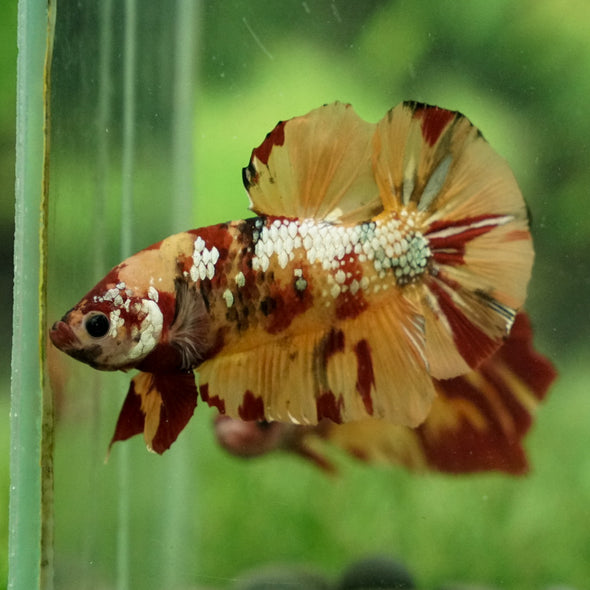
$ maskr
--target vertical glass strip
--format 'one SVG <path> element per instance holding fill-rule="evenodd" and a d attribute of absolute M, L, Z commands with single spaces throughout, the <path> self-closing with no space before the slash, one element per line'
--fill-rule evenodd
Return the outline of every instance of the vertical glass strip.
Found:
<path fill-rule="evenodd" d="M 194 166 L 193 158 L 195 50 L 199 0 L 178 0 L 168 3 L 107 0 L 98 4 L 61 0 L 54 71 L 52 186 L 52 214 L 49 291 L 53 320 L 71 306 L 117 262 L 174 231 L 188 229 L 193 208 Z M 56 367 L 63 367 L 68 380 L 61 387 L 56 490 L 57 520 L 57 581 L 62 588 L 182 588 L 194 583 L 196 530 L 194 473 L 197 444 L 190 444 L 188 430 L 171 452 L 160 458 L 148 455 L 140 437 L 114 445 L 107 466 L 101 463 L 132 375 L 101 374 L 56 352 Z"/>
<path fill-rule="evenodd" d="M 120 224 L 120 253 L 121 261 L 132 254 L 133 238 L 132 230 L 134 209 L 133 205 L 134 187 L 136 127 L 136 51 L 137 47 L 136 0 L 126 0 L 124 11 L 125 24 L 124 28 L 123 87 L 123 104 L 122 171 L 121 211 Z M 130 459 L 128 446 L 124 445 L 120 450 L 118 456 L 118 524 L 117 547 L 117 590 L 128 590 L 130 586 L 130 487 Z"/>
<path fill-rule="evenodd" d="M 194 123 L 195 54 L 197 46 L 198 25 L 198 0 L 177 0 L 175 18 L 174 77 L 172 102 L 173 178 L 174 183 L 172 224 L 174 232 L 187 230 L 186 220 L 191 219 L 194 208 L 194 152 L 193 147 Z"/>
<path fill-rule="evenodd" d="M 171 232 L 187 231 L 187 221 L 193 217 L 195 193 L 194 176 L 195 172 L 193 143 L 194 123 L 195 54 L 198 31 L 198 0 L 177 0 L 173 23 L 175 36 L 173 93 L 171 99 L 173 110 L 171 120 L 172 148 L 172 199 Z M 199 570 L 198 558 L 199 550 L 194 544 L 189 548 L 182 540 L 196 536 L 191 533 L 194 526 L 186 516 L 186 507 L 198 504 L 192 492 L 198 482 L 194 462 L 194 449 L 184 444 L 180 444 L 164 458 L 169 490 L 164 499 L 162 526 L 163 550 L 161 588 L 178 588 L 190 584 L 194 572 Z M 191 563 L 191 568 L 187 568 L 186 563 Z"/>
<path fill-rule="evenodd" d="M 52 48 L 54 4 L 36 0 L 19 0 L 18 13 L 17 109 L 15 238 L 14 251 L 14 298 L 11 387 L 11 412 L 9 562 L 8 588 L 19 590 L 52 589 L 52 440 L 52 410 L 50 396 L 44 396 L 44 375 L 46 255 L 46 200 L 47 178 L 45 173 L 48 155 L 47 132 L 49 68 Z"/>

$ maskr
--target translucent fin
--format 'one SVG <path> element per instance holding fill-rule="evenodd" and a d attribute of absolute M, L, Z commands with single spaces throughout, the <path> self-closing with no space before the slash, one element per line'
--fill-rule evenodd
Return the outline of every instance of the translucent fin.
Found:
<path fill-rule="evenodd" d="M 522 313 L 517 316 L 511 335 L 503 347 L 476 371 L 464 376 L 435 383 L 438 395 L 425 422 L 415 430 L 381 420 L 369 419 L 338 425 L 326 420 L 315 427 L 304 427 L 287 424 L 246 422 L 226 418 L 225 431 L 216 424 L 216 437 L 225 449 L 237 456 L 261 455 L 276 450 L 289 451 L 305 458 L 329 473 L 336 473 L 335 455 L 326 443 L 339 447 L 357 459 L 370 463 L 395 464 L 417 471 L 435 470 L 453 473 L 464 473 L 494 470 L 516 475 L 525 473 L 528 469 L 528 461 L 522 442 L 532 423 L 535 412 L 557 374 L 549 361 L 532 348 L 532 334 L 528 318 Z"/>
<path fill-rule="evenodd" d="M 450 378 L 476 367 L 498 347 L 509 332 L 517 310 L 523 304 L 534 257 L 525 204 L 509 166 L 487 143 L 477 129 L 460 113 L 417 103 L 404 103 L 394 108 L 378 125 L 374 155 L 375 175 L 385 210 L 404 214 L 415 212 L 422 233 L 427 239 L 432 256 L 429 268 L 422 283 L 428 360 L 432 376 L 439 378 Z"/>
<path fill-rule="evenodd" d="M 434 394 L 433 384 L 426 367 L 422 321 L 411 302 L 399 293 L 389 303 L 376 310 L 369 310 L 357 318 L 343 321 L 329 331 L 308 330 L 276 339 L 269 345 L 253 338 L 247 344 L 243 338 L 232 348 L 225 349 L 215 358 L 206 361 L 199 367 L 201 398 L 228 416 L 245 420 L 259 420 L 289 422 L 297 424 L 316 424 L 324 418 L 340 423 L 371 417 L 379 417 L 398 424 L 416 426 L 424 420 L 430 408 Z"/>
<path fill-rule="evenodd" d="M 462 377 L 436 382 L 437 397 L 424 424 L 413 430 L 389 424 L 383 421 L 368 420 L 338 426 L 330 425 L 317 433 L 319 437 L 324 438 L 364 461 L 400 464 L 416 470 L 434 469 L 454 473 L 494 470 L 515 474 L 525 473 L 528 469 L 528 463 L 522 441 L 531 425 L 536 408 L 545 395 L 557 375 L 550 361 L 533 349 L 530 322 L 524 313 L 517 315 L 514 327 L 505 345 L 476 371 Z"/>
<path fill-rule="evenodd" d="M 259 147 L 253 150 L 250 163 L 243 171 L 244 182 L 251 198 L 251 209 L 258 214 L 302 218 L 312 218 L 335 222 L 359 222 L 370 219 L 382 209 L 371 166 L 372 142 L 375 126 L 361 119 L 349 104 L 333 103 L 314 110 L 306 115 L 278 123 Z"/>

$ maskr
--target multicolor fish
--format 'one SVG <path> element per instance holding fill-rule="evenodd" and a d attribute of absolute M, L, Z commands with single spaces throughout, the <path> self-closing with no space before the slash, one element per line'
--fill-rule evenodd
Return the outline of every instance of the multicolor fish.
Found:
<path fill-rule="evenodd" d="M 71 356 L 100 370 L 136 370 L 111 442 L 143 432 L 148 449 L 161 453 L 171 445 L 193 414 L 198 396 L 225 416 L 242 420 L 312 425 L 327 421 L 340 424 L 374 420 L 413 429 L 426 422 L 441 393 L 436 381 L 455 378 L 475 370 L 503 344 L 524 301 L 534 257 L 526 206 L 508 165 L 483 138 L 480 132 L 460 113 L 415 102 L 403 102 L 376 124 L 363 121 L 348 104 L 333 103 L 279 124 L 254 151 L 242 175 L 255 217 L 183 232 L 148 247 L 115 267 L 49 331 L 52 343 Z"/>

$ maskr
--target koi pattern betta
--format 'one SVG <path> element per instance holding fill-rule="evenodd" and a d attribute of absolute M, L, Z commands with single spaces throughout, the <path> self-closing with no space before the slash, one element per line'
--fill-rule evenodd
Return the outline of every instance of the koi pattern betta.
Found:
<path fill-rule="evenodd" d="M 54 345 L 73 357 L 100 370 L 140 370 L 132 380 L 112 442 L 143 432 L 148 449 L 161 453 L 171 445 L 193 415 L 198 396 L 224 416 L 247 422 L 275 422 L 303 426 L 371 423 L 413 430 L 424 424 L 445 394 L 440 384 L 475 372 L 506 340 L 525 297 L 534 256 L 525 203 L 509 167 L 461 113 L 407 101 L 394 108 L 376 125 L 361 120 L 349 104 L 333 103 L 277 125 L 252 155 L 242 174 L 255 217 L 184 232 L 162 240 L 120 263 L 49 331 Z M 530 397 L 538 401 L 551 381 L 549 365 L 544 359 L 547 376 Z"/>

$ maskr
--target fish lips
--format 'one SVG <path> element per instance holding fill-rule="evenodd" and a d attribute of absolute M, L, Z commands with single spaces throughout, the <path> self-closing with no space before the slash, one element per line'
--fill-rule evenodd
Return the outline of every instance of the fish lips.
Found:
<path fill-rule="evenodd" d="M 50 338 L 53 344 L 62 351 L 67 352 L 77 349 L 81 344 L 78 338 L 75 334 L 70 325 L 61 320 L 54 323 L 49 333 Z"/>

